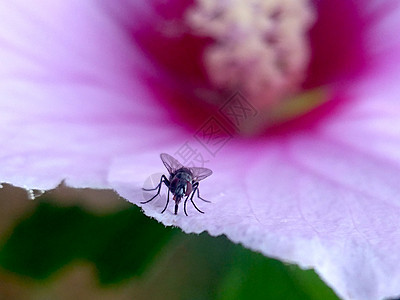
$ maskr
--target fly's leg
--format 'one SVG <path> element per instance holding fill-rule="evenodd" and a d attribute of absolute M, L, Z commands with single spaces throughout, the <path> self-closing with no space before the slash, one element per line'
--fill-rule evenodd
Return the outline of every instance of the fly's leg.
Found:
<path fill-rule="evenodd" d="M 198 210 L 199 212 L 204 214 L 204 212 L 199 209 L 195 204 L 192 198 L 193 198 L 193 193 L 192 196 L 190 199 L 190 200 L 195 208 L 196 208 L 197 212 Z"/>
<path fill-rule="evenodd" d="M 157 193 L 150 199 L 146 201 L 140 202 L 141 204 L 145 204 L 151 201 L 155 198 L 160 194 L 161 187 L 163 182 L 169 189 L 170 183 L 168 179 L 167 179 L 165 175 L 162 175 L 159 183 L 156 188 L 152 189 L 147 189 L 141 188 L 146 191 L 150 191 L 153 190 L 158 189 Z"/>
<path fill-rule="evenodd" d="M 155 188 L 149 189 L 142 188 L 142 190 L 147 191 L 152 191 L 158 189 L 159 185 L 158 184 Z"/>
<path fill-rule="evenodd" d="M 188 215 L 186 210 L 186 206 L 189 196 L 191 195 L 188 195 L 185 200 L 184 203 L 184 212 L 187 217 Z"/>
<path fill-rule="evenodd" d="M 199 184 L 197 181 L 194 185 L 193 183 L 193 189 L 192 193 L 190 197 L 190 200 L 194 207 L 195 207 L 198 212 L 199 210 L 199 212 L 204 214 L 204 212 L 199 209 L 195 204 L 193 200 L 193 197 L 196 191 L 196 189 L 198 193 L 198 188 Z M 186 204 L 187 199 L 186 197 L 185 204 Z M 206 202 L 208 202 L 207 199 Z M 204 200 L 203 198 L 202 200 Z"/>
<path fill-rule="evenodd" d="M 211 203 L 211 201 L 205 199 L 201 197 L 200 198 L 199 189 L 199 183 L 197 182 L 193 185 L 194 189 L 198 190 L 197 191 L 197 197 L 203 201 L 209 203 Z"/>
<path fill-rule="evenodd" d="M 191 194 L 187 196 L 184 202 L 184 211 L 187 217 L 188 215 L 186 209 L 186 205 L 190 195 L 190 200 L 193 205 L 196 209 L 198 211 L 201 213 L 205 213 L 199 209 L 195 204 L 193 200 L 194 195 L 197 191 L 197 197 L 206 202 L 211 203 L 211 201 L 209 201 L 200 197 L 199 190 L 199 183 L 197 182 L 193 184 L 193 190 Z"/>
<path fill-rule="evenodd" d="M 161 184 L 164 180 L 168 181 L 166 177 L 164 176 L 166 175 L 162 175 L 160 179 L 160 181 L 158 185 L 154 188 L 148 189 L 142 188 L 142 190 L 147 191 L 152 191 L 158 189 Z"/>
<path fill-rule="evenodd" d="M 168 206 L 169 201 L 170 189 L 168 188 L 167 200 L 166 204 L 164 208 L 161 212 L 161 214 L 164 213 Z"/>

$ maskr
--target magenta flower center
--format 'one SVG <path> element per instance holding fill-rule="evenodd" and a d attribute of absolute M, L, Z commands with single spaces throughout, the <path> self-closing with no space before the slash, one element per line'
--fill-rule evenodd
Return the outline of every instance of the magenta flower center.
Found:
<path fill-rule="evenodd" d="M 205 50 L 203 54 L 203 60 L 208 77 L 215 88 L 222 90 L 241 91 L 254 104 L 261 108 L 278 102 L 290 96 L 299 89 L 300 84 L 304 81 L 308 64 L 310 59 L 309 42 L 307 33 L 314 20 L 314 15 L 307 1 L 290 0 L 286 1 L 249 1 L 243 0 L 217 1 L 200 0 L 186 13 L 186 20 L 192 30 L 193 34 L 209 38 L 213 41 Z"/>
<path fill-rule="evenodd" d="M 365 20 L 356 4 L 345 0 L 333 1 L 262 1 L 228 0 L 224 1 L 192 0 L 176 0 L 153 3 L 154 16 L 135 28 L 134 37 L 144 51 L 160 67 L 155 74 L 144 74 L 149 79 L 151 87 L 159 95 L 160 103 L 168 110 L 175 121 L 189 126 L 193 131 L 212 115 L 217 117 L 219 110 L 234 93 L 239 92 L 257 109 L 257 117 L 247 120 L 240 125 L 239 131 L 246 135 L 259 133 L 295 121 L 295 128 L 303 127 L 304 122 L 297 122 L 299 118 L 315 121 L 321 119 L 335 107 L 332 103 L 341 103 L 336 95 L 337 86 L 365 69 L 368 54 L 364 49 Z"/>

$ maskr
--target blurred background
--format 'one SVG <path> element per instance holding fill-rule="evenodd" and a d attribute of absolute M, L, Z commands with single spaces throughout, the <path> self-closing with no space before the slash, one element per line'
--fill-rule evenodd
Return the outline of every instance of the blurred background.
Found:
<path fill-rule="evenodd" d="M 31 200 L 25 190 L 6 185 L 0 190 L 0 299 L 188 299 L 216 299 L 220 300 L 245 299 L 338 299 L 329 287 L 320 280 L 313 270 L 302 270 L 296 266 L 265 257 L 231 242 L 223 236 L 215 238 L 205 233 L 198 235 L 187 235 L 177 228 L 166 227 L 143 215 L 138 207 L 130 204 L 111 191 L 101 190 L 71 189 L 61 184 L 59 187 Z"/>

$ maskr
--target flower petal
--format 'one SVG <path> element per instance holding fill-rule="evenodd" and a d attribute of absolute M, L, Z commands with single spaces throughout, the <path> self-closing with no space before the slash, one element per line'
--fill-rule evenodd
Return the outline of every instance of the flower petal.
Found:
<path fill-rule="evenodd" d="M 189 218 L 181 214 L 175 216 L 170 208 L 162 215 L 165 197 L 142 206 L 147 214 L 168 225 L 177 225 L 187 232 L 209 231 L 212 235 L 225 234 L 234 241 L 265 254 L 297 263 L 304 267 L 313 267 L 342 296 L 349 299 L 376 299 L 400 293 L 399 249 L 398 200 L 399 189 L 396 179 L 400 177 L 399 132 L 400 109 L 398 99 L 398 54 L 388 55 L 385 47 L 384 67 L 365 75 L 360 82 L 351 82 L 351 86 L 340 86 L 348 100 L 316 126 L 284 135 L 270 136 L 256 140 L 236 139 L 230 141 L 210 164 L 215 174 L 200 183 L 202 196 L 213 203 L 196 202 L 206 214 L 200 214 L 189 204 Z M 179 126 L 159 104 L 142 83 L 138 72 L 151 65 L 139 61 L 147 61 L 114 19 L 95 1 L 42 1 L 40 6 L 19 1 L 0 3 L 0 58 L 2 65 L 0 72 L 0 138 L 2 142 L 0 179 L 21 186 L 43 189 L 52 188 L 65 178 L 70 186 L 112 187 L 128 200 L 137 204 L 145 199 L 141 188 L 147 177 L 154 173 L 165 171 L 159 158 L 161 152 L 173 153 L 193 135 Z M 378 42 L 379 28 L 369 41 Z M 389 40 L 396 47 L 398 41 Z M 386 24 L 393 24 L 395 17 Z"/>
<path fill-rule="evenodd" d="M 1 18 L 0 23 L 0 59 L 2 63 L 0 70 L 0 124 L 1 128 L 0 137 L 2 144 L 0 155 L 2 161 L 0 173 L 1 180 L 19 186 L 43 189 L 53 188 L 65 178 L 70 186 L 109 187 L 106 179 L 111 158 L 119 153 L 135 151 L 138 147 L 144 147 L 159 135 L 163 135 L 163 130 L 152 131 L 152 136 L 147 135 L 144 129 L 150 129 L 165 121 L 168 112 L 152 109 L 152 99 L 135 73 L 144 59 L 120 26 L 94 1 L 90 2 L 72 1 L 67 3 L 60 1 L 43 1 L 40 6 L 19 1 L 0 3 Z M 147 115 L 152 115 L 158 122 L 148 120 Z"/>
<path fill-rule="evenodd" d="M 314 267 L 324 280 L 340 295 L 346 299 L 379 299 L 398 294 L 400 290 L 400 273 L 397 267 L 400 262 L 398 237 L 400 233 L 397 221 L 400 211 L 398 179 L 400 175 L 399 135 L 400 106 L 396 98 L 400 91 L 392 78 L 397 78 L 394 72 L 380 72 L 376 69 L 374 82 L 365 78 L 346 90 L 351 100 L 316 127 L 285 136 L 269 137 L 264 140 L 234 140 L 228 143 L 210 164 L 214 174 L 200 183 L 202 197 L 211 200 L 212 204 L 197 200 L 196 204 L 206 213 L 201 215 L 188 203 L 189 217 L 184 216 L 182 211 L 176 216 L 171 205 L 164 214 L 160 214 L 165 204 L 165 194 L 153 202 L 142 204 L 138 203 L 151 197 L 151 193 L 143 193 L 140 189 L 148 175 L 159 172 L 166 172 L 158 156 L 160 152 L 174 153 L 177 149 L 170 146 L 149 150 L 144 154 L 122 157 L 114 161 L 109 180 L 114 187 L 123 197 L 141 206 L 147 214 L 166 224 L 180 227 L 186 232 L 199 233 L 206 230 L 212 235 L 225 234 L 232 240 L 270 256 L 297 263 L 304 267 Z M 190 137 L 175 140 L 178 145 Z"/>

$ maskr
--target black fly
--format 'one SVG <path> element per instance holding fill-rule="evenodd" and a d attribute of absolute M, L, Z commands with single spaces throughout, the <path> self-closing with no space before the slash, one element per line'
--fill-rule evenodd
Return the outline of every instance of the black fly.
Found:
<path fill-rule="evenodd" d="M 197 197 L 206 202 L 211 202 L 200 197 L 199 188 L 199 182 L 212 174 L 210 169 L 198 167 L 184 167 L 181 163 L 171 156 L 163 152 L 160 156 L 162 161 L 169 172 L 169 178 L 162 174 L 159 184 L 153 189 L 142 189 L 146 191 L 152 191 L 157 189 L 157 193 L 150 199 L 140 203 L 143 204 L 148 203 L 160 194 L 161 187 L 163 182 L 168 187 L 167 200 L 166 204 L 161 213 L 164 213 L 169 203 L 169 193 L 173 193 L 173 199 L 175 202 L 175 208 L 174 213 L 177 214 L 178 210 L 178 205 L 185 196 L 186 196 L 184 203 L 184 211 L 186 216 L 188 216 L 186 209 L 186 205 L 189 198 L 193 205 L 200 213 L 204 213 L 194 204 L 193 197 L 197 191 Z"/>

